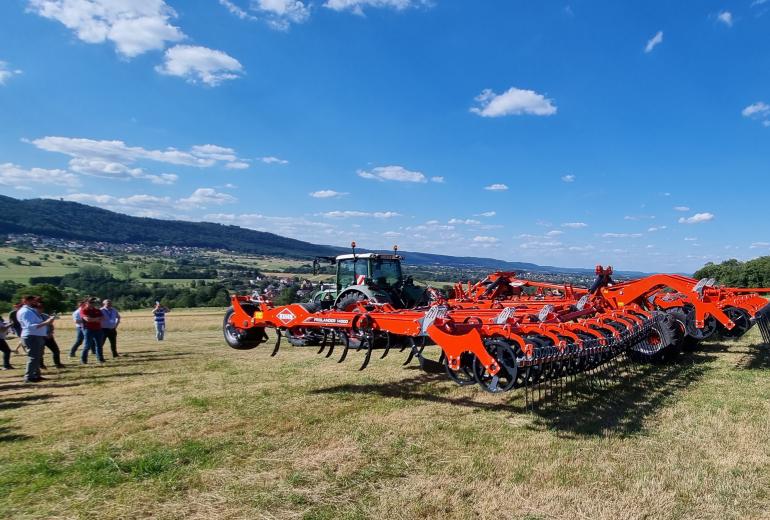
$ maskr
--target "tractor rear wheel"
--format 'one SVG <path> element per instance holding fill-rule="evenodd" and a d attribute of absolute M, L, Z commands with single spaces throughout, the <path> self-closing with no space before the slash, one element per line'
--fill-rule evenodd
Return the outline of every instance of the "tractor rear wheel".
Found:
<path fill-rule="evenodd" d="M 225 314 L 223 322 L 223 333 L 225 341 L 231 348 L 239 350 L 248 350 L 256 347 L 267 339 L 265 332 L 264 327 L 253 327 L 244 329 L 237 327 L 232 323 L 231 318 L 234 313 L 233 307 L 229 307 Z M 244 305 L 244 310 L 249 311 Z"/>

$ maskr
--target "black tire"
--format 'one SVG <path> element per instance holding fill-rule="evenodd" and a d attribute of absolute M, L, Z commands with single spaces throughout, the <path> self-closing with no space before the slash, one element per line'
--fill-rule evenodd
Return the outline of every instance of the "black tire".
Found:
<path fill-rule="evenodd" d="M 232 348 L 238 350 L 249 350 L 255 348 L 267 339 L 264 328 L 262 327 L 254 327 L 246 329 L 237 328 L 230 320 L 234 311 L 233 307 L 229 307 L 225 314 L 223 322 L 223 333 L 226 344 Z M 243 310 L 249 311 L 245 305 Z"/>
<path fill-rule="evenodd" d="M 699 340 L 691 336 L 687 332 L 687 326 L 688 316 L 684 309 L 680 307 L 666 309 L 666 313 L 673 317 L 677 326 L 681 332 L 682 338 L 680 341 L 680 346 L 683 351 L 691 352 L 697 350 L 698 346 Z"/>
<path fill-rule="evenodd" d="M 738 338 L 744 335 L 753 325 L 749 313 L 742 309 L 731 306 L 727 306 L 723 310 L 735 324 L 734 328 L 728 331 L 723 325 L 719 325 L 720 332 L 724 338 Z"/>
<path fill-rule="evenodd" d="M 632 359 L 640 362 L 657 363 L 672 361 L 677 358 L 681 351 L 681 344 L 683 337 L 682 332 L 675 318 L 669 314 L 664 312 L 656 312 L 657 319 L 653 326 L 648 341 L 655 341 L 652 349 L 642 349 L 632 348 L 631 353 Z"/>

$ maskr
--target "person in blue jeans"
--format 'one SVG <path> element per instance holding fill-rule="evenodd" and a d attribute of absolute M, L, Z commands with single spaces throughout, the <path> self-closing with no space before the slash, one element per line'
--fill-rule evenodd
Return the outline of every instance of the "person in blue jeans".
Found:
<path fill-rule="evenodd" d="M 83 324 L 82 318 L 80 316 L 80 307 L 85 302 L 81 302 L 77 309 L 72 313 L 72 318 L 75 324 L 76 336 L 75 341 L 71 347 L 70 352 L 70 358 L 76 357 L 76 353 L 78 348 L 82 345 L 84 341 Z M 95 350 L 91 352 L 95 354 Z"/>
<path fill-rule="evenodd" d="M 102 314 L 99 305 L 99 298 L 89 298 L 86 304 L 82 305 L 80 309 L 80 315 L 83 322 L 84 343 L 81 358 L 81 364 L 85 365 L 88 361 L 88 353 L 92 350 L 96 352 L 97 360 L 101 363 L 105 363 L 102 347 Z"/>
<path fill-rule="evenodd" d="M 48 327 L 55 321 L 55 316 L 44 320 L 38 309 L 42 307 L 42 300 L 36 296 L 26 296 L 23 301 L 23 305 L 18 311 L 16 316 L 21 326 L 21 339 L 27 349 L 28 360 L 27 367 L 24 377 L 24 381 L 28 383 L 35 383 L 44 380 L 40 372 L 40 364 L 45 344 L 45 339 L 48 334 Z"/>
<path fill-rule="evenodd" d="M 165 314 L 171 310 L 161 305 L 157 300 L 153 311 L 156 335 L 157 341 L 163 341 L 165 333 Z"/>

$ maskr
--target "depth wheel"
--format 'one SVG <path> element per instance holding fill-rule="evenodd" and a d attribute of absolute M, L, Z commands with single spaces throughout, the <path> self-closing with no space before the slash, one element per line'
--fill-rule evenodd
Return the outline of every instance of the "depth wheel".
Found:
<path fill-rule="evenodd" d="M 475 356 L 473 362 L 473 372 L 477 383 L 486 391 L 492 393 L 499 393 L 506 392 L 512 389 L 515 385 L 518 372 L 518 365 L 514 351 L 508 343 L 499 339 L 495 339 L 485 341 L 485 346 L 488 352 L 496 361 L 500 368 L 499 372 L 493 376 L 489 373 L 481 362 Z"/>
<path fill-rule="evenodd" d="M 465 352 L 461 354 L 460 361 L 460 367 L 456 371 L 450 368 L 448 358 L 444 357 L 444 366 L 447 376 L 454 382 L 460 386 L 467 386 L 477 384 L 473 370 L 473 366 L 475 357 L 472 353 Z"/>

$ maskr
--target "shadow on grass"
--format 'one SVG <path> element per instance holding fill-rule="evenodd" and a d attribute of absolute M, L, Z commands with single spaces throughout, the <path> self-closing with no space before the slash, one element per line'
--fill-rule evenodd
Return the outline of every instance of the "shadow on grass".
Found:
<path fill-rule="evenodd" d="M 684 354 L 672 363 L 638 364 L 625 360 L 619 362 L 617 372 L 612 374 L 600 373 L 592 379 L 578 380 L 571 389 L 567 384 L 568 398 L 557 402 L 549 401 L 536 403 L 533 412 L 536 418 L 533 427 L 557 430 L 561 436 L 576 437 L 607 436 L 630 436 L 643 430 L 646 418 L 654 414 L 679 393 L 702 378 L 713 367 L 709 366 L 717 357 L 701 352 Z"/>
<path fill-rule="evenodd" d="M 24 396 L 14 397 L 4 397 L 0 403 L 0 410 L 8 410 L 15 409 L 42 401 L 50 399 L 55 396 L 52 394 L 29 394 Z"/>
<path fill-rule="evenodd" d="M 736 364 L 736 368 L 747 370 L 766 370 L 770 369 L 770 346 L 763 344 L 755 344 L 750 346 Z"/>
<path fill-rule="evenodd" d="M 26 440 L 32 438 L 26 434 L 13 433 L 13 427 L 2 426 L 4 427 L 0 427 L 0 443 L 9 442 L 14 442 Z"/>

